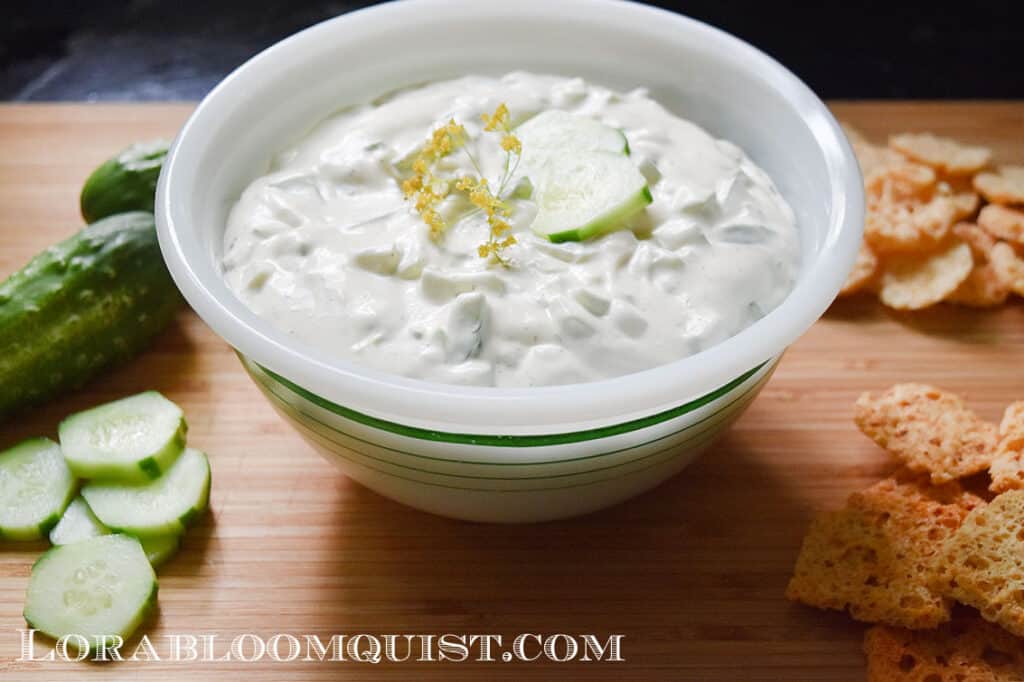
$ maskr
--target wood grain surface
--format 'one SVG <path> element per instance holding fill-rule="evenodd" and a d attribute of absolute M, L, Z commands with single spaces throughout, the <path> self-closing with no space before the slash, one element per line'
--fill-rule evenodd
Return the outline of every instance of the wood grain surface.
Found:
<path fill-rule="evenodd" d="M 682 474 L 654 491 L 610 510 L 572 521 L 512 528 L 448 521 L 401 507 L 352 483 L 303 443 L 272 411 L 245 375 L 231 349 L 187 311 L 147 354 L 77 393 L 0 427 L 0 448 L 37 433 L 53 436 L 58 419 L 72 411 L 143 389 L 157 388 L 184 407 L 190 423 L 190 442 L 210 452 L 214 478 L 210 513 L 186 538 L 181 553 L 160 570 L 160 611 L 145 627 L 161 656 L 169 650 L 159 639 L 169 633 L 217 635 L 221 653 L 235 634 L 316 634 L 502 634 L 507 642 L 518 633 L 623 634 L 622 663 L 391 663 L 376 665 L 336 662 L 71 664 L 18 662 L 23 599 L 29 570 L 44 543 L 0 546 L 0 680 L 251 680 L 553 678 L 716 680 L 855 680 L 864 677 L 860 643 L 863 627 L 845 617 L 788 604 L 782 594 L 803 533 L 813 510 L 840 505 L 847 494 L 876 480 L 890 466 L 886 456 L 853 427 L 850 408 L 859 392 L 906 380 L 928 381 L 965 394 L 982 415 L 995 419 L 1004 403 L 1024 396 L 1024 307 L 1019 300 L 994 312 L 942 306 L 914 315 L 893 314 L 864 298 L 840 302 L 789 351 L 769 386 L 727 437 Z M 121 146 L 138 139 L 173 135 L 192 107 L 185 105 L 56 105 L 0 107 L 0 276 L 13 271 L 40 249 L 78 230 L 77 195 L 87 172 Z M 835 103 L 837 113 L 875 137 L 902 130 L 930 130 L 993 146 L 999 160 L 1024 162 L 1024 103 Z"/>

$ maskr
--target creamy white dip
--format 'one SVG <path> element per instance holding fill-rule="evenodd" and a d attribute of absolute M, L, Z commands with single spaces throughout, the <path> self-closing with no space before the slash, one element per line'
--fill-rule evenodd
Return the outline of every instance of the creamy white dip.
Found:
<path fill-rule="evenodd" d="M 698 352 L 741 331 L 778 305 L 792 288 L 798 265 L 798 240 L 793 213 L 770 180 L 739 148 L 670 113 L 641 90 L 621 94 L 579 79 L 516 72 L 500 78 L 472 76 L 401 91 L 329 117 L 272 162 L 270 172 L 249 184 L 230 213 L 224 243 L 223 269 L 228 285 L 251 310 L 293 336 L 348 361 L 392 373 L 438 382 L 492 386 L 538 386 L 593 381 L 657 366 Z M 537 209 L 532 199 L 510 199 L 512 232 L 519 242 L 506 250 L 509 268 L 483 259 L 476 252 L 489 231 L 482 213 L 462 217 L 437 241 L 400 189 L 401 169 L 436 128 L 453 118 L 464 125 L 471 139 L 483 140 L 481 114 L 493 112 L 501 101 L 507 104 L 514 125 L 543 110 L 558 109 L 590 117 L 624 131 L 633 160 L 647 179 L 654 201 L 625 228 L 588 241 L 555 244 L 529 230 Z M 499 146 L 482 142 L 472 148 L 485 174 L 496 178 L 505 159 Z M 455 153 L 443 160 L 450 172 L 474 172 L 466 153 Z M 452 221 L 464 213 L 453 198 L 441 210 Z"/>

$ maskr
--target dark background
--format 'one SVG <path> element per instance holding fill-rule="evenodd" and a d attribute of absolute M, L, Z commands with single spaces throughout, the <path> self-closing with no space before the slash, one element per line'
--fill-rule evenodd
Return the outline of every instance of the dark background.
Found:
<path fill-rule="evenodd" d="M 373 3 L 332 0 L 269 2 L 262 0 L 195 1 L 191 0 L 37 0 L 26 3 L 7 2 L 0 23 L 0 100 L 178 100 L 199 98 L 227 73 L 262 48 L 303 27 L 345 11 Z M 686 2 L 653 2 L 716 25 L 753 43 L 791 68 L 822 96 L 832 98 L 1024 98 L 1024 0 L 960 2 L 955 4 L 869 0 L 794 3 L 746 0 L 693 0 Z"/>

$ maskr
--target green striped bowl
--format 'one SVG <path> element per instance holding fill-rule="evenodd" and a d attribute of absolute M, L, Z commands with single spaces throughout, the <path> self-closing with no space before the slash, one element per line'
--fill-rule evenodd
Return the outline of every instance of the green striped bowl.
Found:
<path fill-rule="evenodd" d="M 552 519 L 591 511 L 635 495 L 676 473 L 727 428 L 767 380 L 779 356 L 821 316 L 841 288 L 862 241 L 863 185 L 853 153 L 828 108 L 789 71 L 748 44 L 692 19 L 638 4 L 608 0 L 523 0 L 501 3 L 472 0 L 404 0 L 347 14 L 291 36 L 253 58 L 220 83 L 198 106 L 171 147 L 160 178 L 154 210 L 162 254 L 177 285 L 195 312 L 243 358 L 243 364 L 272 403 L 305 438 L 355 479 L 391 498 L 433 512 L 467 519 L 516 522 Z M 417 83 L 465 75 L 469 67 L 475 73 L 497 75 L 518 69 L 578 76 L 622 90 L 648 86 L 666 106 L 742 147 L 772 178 L 795 212 L 801 241 L 801 270 L 787 299 L 748 328 L 692 356 L 635 373 L 585 384 L 506 389 L 427 383 L 363 367 L 300 340 L 249 310 L 227 287 L 220 267 L 227 215 L 242 189 L 266 169 L 273 154 L 330 112 Z"/>
<path fill-rule="evenodd" d="M 649 417 L 582 431 L 530 435 L 470 434 L 430 430 L 379 419 L 326 400 L 240 355 L 242 364 L 272 405 L 310 444 L 352 478 L 380 494 L 419 509 L 460 519 L 494 522 L 527 522 L 549 520 L 587 513 L 635 496 L 674 475 L 714 442 L 749 405 L 773 372 L 777 358 L 749 371 L 715 391 Z"/>

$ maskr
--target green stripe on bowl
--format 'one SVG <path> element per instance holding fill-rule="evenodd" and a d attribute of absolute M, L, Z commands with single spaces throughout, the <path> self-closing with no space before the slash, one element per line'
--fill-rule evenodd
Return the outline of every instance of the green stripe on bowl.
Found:
<path fill-rule="evenodd" d="M 320 442 L 320 447 L 327 449 L 331 456 L 382 475 L 417 484 L 433 487 L 470 492 L 505 493 L 521 493 L 542 492 L 586 487 L 619 480 L 624 477 L 639 473 L 681 456 L 688 455 L 707 446 L 717 438 L 718 432 L 707 433 L 685 450 L 680 450 L 676 447 L 666 447 L 637 460 L 631 460 L 613 468 L 623 468 L 643 461 L 643 465 L 596 479 L 553 485 L 532 485 L 528 487 L 482 487 L 475 485 L 458 485 L 446 482 L 431 481 L 410 475 L 403 475 L 341 454 L 326 444 Z M 516 483 L 535 481 L 537 479 L 503 479 L 503 482 Z M 325 440 L 330 441 L 310 430 L 309 435 L 314 441 Z M 352 452 L 357 456 L 363 457 L 362 453 Z M 438 474 L 439 479 L 445 477 Z M 594 473 L 589 471 L 582 474 Z"/>
<path fill-rule="evenodd" d="M 699 398 L 656 414 L 608 426 L 563 433 L 531 435 L 507 435 L 469 434 L 426 429 L 401 424 L 370 416 L 331 402 L 315 394 L 262 366 L 252 363 L 258 370 L 304 399 L 336 415 L 367 426 L 406 437 L 442 443 L 507 447 L 540 447 L 576 443 L 606 438 L 650 427 L 686 414 L 702 407 L 725 395 L 747 380 L 771 361 L 768 361 L 744 373 L 730 382 Z M 240 356 L 243 364 L 250 364 L 244 357 Z"/>
<path fill-rule="evenodd" d="M 771 376 L 770 371 L 743 391 L 734 396 L 718 410 L 678 430 L 643 442 L 583 456 L 540 460 L 519 460 L 512 462 L 501 462 L 457 459 L 449 457 L 438 457 L 396 448 L 362 438 L 347 432 L 309 412 L 291 404 L 288 398 L 280 394 L 273 383 L 258 376 L 253 377 L 266 396 L 290 417 L 315 430 L 316 426 L 310 426 L 309 422 L 353 441 L 385 451 L 417 459 L 455 465 L 471 465 L 485 467 L 551 466 L 601 458 L 633 450 L 670 439 L 703 426 L 704 430 L 717 426 L 716 419 L 742 401 L 747 401 L 739 409 L 745 407 Z M 360 453 L 356 446 L 332 440 L 337 444 Z"/>
<path fill-rule="evenodd" d="M 650 452 L 615 464 L 597 466 L 592 468 L 555 474 L 511 476 L 477 475 L 454 473 L 404 464 L 372 454 L 348 442 L 343 442 L 331 436 L 336 434 L 375 448 L 423 459 L 436 460 L 440 458 L 428 457 L 377 445 L 352 436 L 288 404 L 271 390 L 271 397 L 282 411 L 293 419 L 295 424 L 312 435 L 367 459 L 401 469 L 447 478 L 514 482 L 519 481 L 557 479 L 592 474 L 596 472 L 618 468 L 647 459 L 668 450 L 690 446 L 696 441 L 717 435 L 724 427 L 738 416 L 752 401 L 762 380 L 717 412 L 693 424 L 667 435 L 630 447 L 578 458 L 533 462 L 532 466 L 551 466 L 603 457 L 629 450 L 633 451 L 658 442 L 672 439 L 686 433 L 686 437 Z M 512 463 L 473 463 L 506 467 Z M 334 454 L 345 459 L 351 459 L 333 449 Z M 528 464 L 516 462 L 517 467 Z M 451 460 L 439 460 L 455 464 Z"/>

